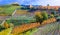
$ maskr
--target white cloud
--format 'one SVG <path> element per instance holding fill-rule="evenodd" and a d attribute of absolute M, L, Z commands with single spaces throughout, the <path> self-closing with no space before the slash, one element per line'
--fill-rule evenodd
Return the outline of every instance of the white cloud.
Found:
<path fill-rule="evenodd" d="M 17 2 L 21 4 L 27 4 L 38 5 L 48 5 L 46 4 L 55 5 L 60 5 L 60 0 L 15 0 Z M 0 0 L 1 3 L 2 0 Z M 13 0 L 12 0 L 12 1 L 13 1 Z"/>
<path fill-rule="evenodd" d="M 38 4 L 45 5 L 49 4 L 53 6 L 55 5 L 56 7 L 57 5 L 60 6 L 60 0 L 38 0 L 38 2 L 37 0 Z"/>

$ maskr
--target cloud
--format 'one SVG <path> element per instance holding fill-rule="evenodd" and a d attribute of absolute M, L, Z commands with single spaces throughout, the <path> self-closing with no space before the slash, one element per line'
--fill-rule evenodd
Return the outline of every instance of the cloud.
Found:
<path fill-rule="evenodd" d="M 35 3 L 36 3 L 37 0 L 15 0 L 21 4 L 25 5 L 29 5 Z"/>
<path fill-rule="evenodd" d="M 60 0 L 37 0 L 31 4 L 40 5 L 45 5 L 45 7 L 48 3 L 49 4 L 53 6 L 55 5 L 55 6 L 59 5 L 58 6 L 60 5 Z"/>
<path fill-rule="evenodd" d="M 28 5 L 32 4 L 33 5 L 45 5 L 46 7 L 47 4 L 54 5 L 60 5 L 60 0 L 0 0 L 0 4 L 3 3 L 3 4 L 7 3 L 5 4 L 13 2 L 18 2 L 19 4 Z"/>

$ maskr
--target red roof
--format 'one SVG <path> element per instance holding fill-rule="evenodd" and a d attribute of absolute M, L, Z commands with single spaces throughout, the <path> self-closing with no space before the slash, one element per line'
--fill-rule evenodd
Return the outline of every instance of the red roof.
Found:
<path fill-rule="evenodd" d="M 57 9 L 56 8 L 60 8 L 60 6 L 42 6 L 41 8 Z M 40 7 L 39 8 L 40 8 Z"/>

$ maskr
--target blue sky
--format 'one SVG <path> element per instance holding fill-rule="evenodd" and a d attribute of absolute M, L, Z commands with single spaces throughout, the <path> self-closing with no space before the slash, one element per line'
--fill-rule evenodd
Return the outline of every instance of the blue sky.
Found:
<path fill-rule="evenodd" d="M 31 5 L 29 4 L 34 5 L 41 5 L 46 6 L 48 4 L 52 6 L 60 6 L 60 0 L 0 0 L 0 5 L 13 3 L 14 2 L 18 2 L 20 4 L 27 5 Z"/>

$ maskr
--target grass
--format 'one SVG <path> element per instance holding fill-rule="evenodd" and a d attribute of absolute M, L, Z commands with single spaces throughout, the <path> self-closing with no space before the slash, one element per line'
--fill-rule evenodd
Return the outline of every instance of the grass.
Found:
<path fill-rule="evenodd" d="M 27 31 L 23 33 L 17 34 L 20 35 L 34 35 L 32 34 L 36 32 L 40 29 L 34 28 L 32 29 Z"/>
<path fill-rule="evenodd" d="M 0 13 L 1 14 L 5 14 L 9 15 L 13 13 L 15 9 L 16 8 L 10 7 L 5 9 L 1 12 Z"/>
<path fill-rule="evenodd" d="M 30 34 L 30 35 L 34 35 L 32 34 L 36 32 L 40 29 L 37 29 L 33 30 Z"/>
<path fill-rule="evenodd" d="M 19 8 L 21 6 L 10 6 L 8 7 L 0 7 L 0 15 L 3 15 L 1 14 L 6 15 L 4 14 L 8 15 L 12 15 L 12 14 L 16 8 Z"/>
<path fill-rule="evenodd" d="M 12 28 L 7 28 L 9 29 L 6 29 L 0 32 L 0 35 L 9 35 L 11 32 Z"/>

